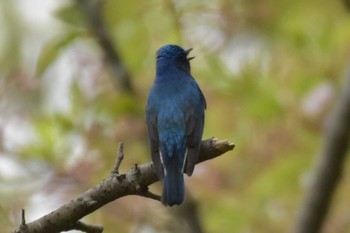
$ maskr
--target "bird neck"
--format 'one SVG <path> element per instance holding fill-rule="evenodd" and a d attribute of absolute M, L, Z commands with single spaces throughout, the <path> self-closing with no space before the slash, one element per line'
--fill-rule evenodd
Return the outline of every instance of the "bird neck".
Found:
<path fill-rule="evenodd" d="M 177 78 L 182 77 L 190 76 L 190 69 L 185 66 L 182 66 L 175 61 L 166 59 L 159 59 L 157 60 L 156 71 L 156 80 L 159 81 Z"/>

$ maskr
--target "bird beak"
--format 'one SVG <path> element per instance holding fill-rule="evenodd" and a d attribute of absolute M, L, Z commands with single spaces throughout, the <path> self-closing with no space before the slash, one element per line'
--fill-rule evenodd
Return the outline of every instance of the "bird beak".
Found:
<path fill-rule="evenodd" d="M 189 54 L 193 49 L 194 48 L 190 48 L 185 51 L 186 56 L 190 55 Z M 188 57 L 187 59 L 188 61 L 193 59 L 196 57 Z"/>

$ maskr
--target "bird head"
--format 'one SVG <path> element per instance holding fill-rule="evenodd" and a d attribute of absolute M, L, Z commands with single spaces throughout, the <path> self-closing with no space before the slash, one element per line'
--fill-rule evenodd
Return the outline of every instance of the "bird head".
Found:
<path fill-rule="evenodd" d="M 195 57 L 188 57 L 189 54 L 192 50 L 192 48 L 185 50 L 179 46 L 178 45 L 170 44 L 171 45 L 166 45 L 161 47 L 157 52 L 157 68 L 163 69 L 169 66 L 175 66 L 185 71 L 186 72 L 190 72 L 190 65 L 189 61 Z"/>

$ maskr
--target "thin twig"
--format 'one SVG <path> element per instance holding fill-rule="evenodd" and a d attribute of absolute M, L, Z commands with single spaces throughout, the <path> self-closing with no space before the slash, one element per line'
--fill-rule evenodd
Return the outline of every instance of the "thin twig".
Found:
<path fill-rule="evenodd" d="M 25 209 L 22 209 L 21 214 L 21 225 L 25 225 L 26 224 L 25 215 Z"/>
<path fill-rule="evenodd" d="M 161 201 L 161 196 L 153 193 L 152 192 L 148 190 L 148 187 L 147 190 L 143 192 L 140 192 L 139 195 L 144 197 L 152 199 L 157 201 Z"/>
<path fill-rule="evenodd" d="M 118 151 L 116 162 L 114 167 L 111 173 L 115 174 L 119 174 L 119 168 L 123 159 L 124 159 L 123 147 L 123 143 L 121 142 L 119 142 Z"/>
<path fill-rule="evenodd" d="M 102 233 L 104 229 L 103 226 L 96 225 L 92 225 L 84 223 L 80 221 L 78 221 L 69 229 L 72 230 L 77 230 L 82 231 L 88 233 Z"/>

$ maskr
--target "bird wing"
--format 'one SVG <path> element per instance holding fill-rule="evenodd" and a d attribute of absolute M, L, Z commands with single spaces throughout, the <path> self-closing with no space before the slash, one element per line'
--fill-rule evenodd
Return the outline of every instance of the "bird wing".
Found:
<path fill-rule="evenodd" d="M 163 179 L 164 175 L 164 171 L 160 156 L 159 147 L 158 127 L 156 110 L 155 112 L 152 108 L 151 104 L 148 103 L 146 109 L 146 120 L 148 135 L 151 153 L 152 161 L 157 174 L 158 179 Z"/>
<path fill-rule="evenodd" d="M 197 162 L 200 148 L 204 125 L 204 112 L 206 108 L 206 101 L 198 85 L 194 82 L 196 94 L 191 96 L 192 100 L 191 106 L 188 106 L 186 112 L 186 125 L 187 147 L 187 156 L 185 168 L 185 172 L 188 176 L 192 175 L 194 168 Z"/>

